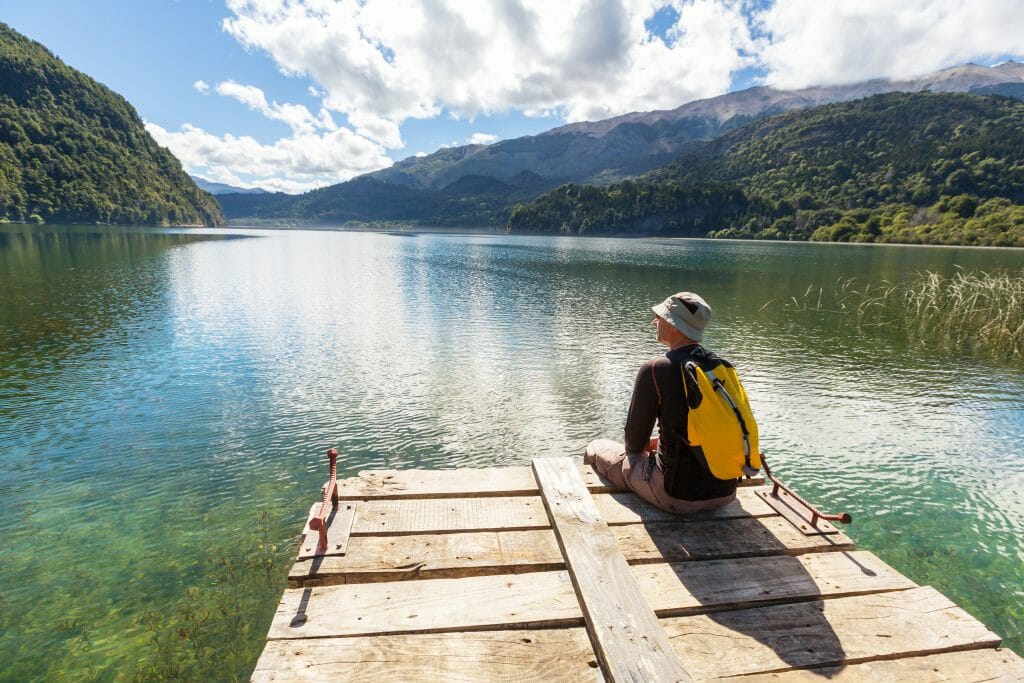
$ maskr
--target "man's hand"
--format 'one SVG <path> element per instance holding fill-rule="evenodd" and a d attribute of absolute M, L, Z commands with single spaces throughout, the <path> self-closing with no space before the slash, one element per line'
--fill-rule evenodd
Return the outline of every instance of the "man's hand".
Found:
<path fill-rule="evenodd" d="M 647 448 L 647 452 L 653 452 L 657 450 L 659 442 L 659 437 L 652 437 L 649 441 Z"/>

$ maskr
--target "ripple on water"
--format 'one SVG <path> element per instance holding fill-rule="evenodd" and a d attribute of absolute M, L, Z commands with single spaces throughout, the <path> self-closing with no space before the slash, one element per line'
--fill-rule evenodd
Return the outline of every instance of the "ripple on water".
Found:
<path fill-rule="evenodd" d="M 425 235 L 413 238 L 357 233 L 258 232 L 260 239 L 202 241 L 140 236 L 131 249 L 100 239 L 28 242 L 16 261 L 0 247 L 0 328 L 4 335 L 0 350 L 0 526 L 9 547 L 0 569 L 0 608 L 16 626 L 0 644 L 0 678 L 55 678 L 65 671 L 130 671 L 137 661 L 159 665 L 154 635 L 194 607 L 230 606 L 241 621 L 208 627 L 203 635 L 225 671 L 249 675 L 292 555 L 288 545 L 326 474 L 326 448 L 339 447 L 343 476 L 368 468 L 523 465 L 536 456 L 579 454 L 590 437 L 620 437 L 635 373 L 643 360 L 662 351 L 652 339 L 649 306 L 675 290 L 700 290 L 716 309 L 708 342 L 739 367 L 761 426 L 762 445 L 776 471 L 814 501 L 855 513 L 854 537 L 919 582 L 933 584 L 1022 647 L 1014 616 L 1024 604 L 1019 585 L 1024 512 L 1020 443 L 1024 442 L 1024 388 L 1019 371 L 912 348 L 890 331 L 848 329 L 832 317 L 762 306 L 802 294 L 809 284 L 851 275 L 889 277 L 931 265 L 937 250 L 840 251 L 826 247 L 663 240 L 638 241 Z M 173 653 L 200 679 L 203 666 L 175 649 Z M 960 265 L 978 264 L 981 252 L 954 252 Z M 45 651 L 53 656 L 29 662 L 19 653 Z M 1022 258 L 989 251 L 983 259 Z M 242 580 L 226 583 L 227 567 Z"/>

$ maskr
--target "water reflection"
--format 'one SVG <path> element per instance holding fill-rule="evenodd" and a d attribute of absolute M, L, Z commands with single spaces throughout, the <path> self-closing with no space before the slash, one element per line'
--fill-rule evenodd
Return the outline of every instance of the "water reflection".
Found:
<path fill-rule="evenodd" d="M 257 239 L 224 240 L 218 232 L 106 231 L 93 227 L 37 233 L 11 227 L 0 232 L 0 360 L 0 528 L 9 560 L 0 568 L 1 606 L 17 626 L 0 634 L 0 662 L 20 662 L 0 676 L 29 677 L 155 658 L 152 636 L 138 615 L 190 605 L 187 588 L 211 589 L 208 566 L 224 557 L 243 565 L 241 548 L 286 544 L 323 477 L 322 453 L 329 445 L 341 448 L 343 475 L 368 467 L 443 467 L 521 464 L 536 456 L 577 454 L 593 436 L 620 436 L 635 370 L 659 349 L 652 335 L 650 305 L 683 288 L 701 292 L 716 309 L 708 343 L 739 366 L 759 419 L 764 447 L 776 468 L 810 497 L 859 514 L 852 535 L 918 581 L 935 585 L 1022 647 L 1012 614 L 1023 609 L 1019 585 L 1024 481 L 1019 473 L 1024 429 L 1024 385 L 1018 369 L 968 357 L 916 350 L 891 329 L 859 330 L 835 316 L 763 306 L 848 277 L 899 280 L 918 270 L 1022 268 L 1024 252 L 735 242 L 253 231 Z M 244 642 L 237 670 L 247 676 L 281 587 L 249 568 L 253 592 L 235 599 L 252 631 L 214 634 Z M 44 648 L 56 653 L 50 661 L 30 663 L 16 653 Z M 72 605 L 62 597 L 73 582 L 81 597 Z M 279 570 L 289 563 L 286 552 L 270 557 Z M 59 485 L 60 505 L 47 503 Z M 68 618 L 79 626 L 56 630 Z"/>

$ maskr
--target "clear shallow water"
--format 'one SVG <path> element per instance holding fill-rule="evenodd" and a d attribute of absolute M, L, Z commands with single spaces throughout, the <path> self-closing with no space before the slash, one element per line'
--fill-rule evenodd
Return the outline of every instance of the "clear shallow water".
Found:
<path fill-rule="evenodd" d="M 810 498 L 854 513 L 853 538 L 917 581 L 935 586 L 989 625 L 1020 653 L 1024 648 L 1024 381 L 1020 368 L 944 351 L 912 348 L 894 330 L 858 330 L 832 316 L 765 305 L 850 276 L 898 281 L 917 270 L 1024 268 L 1024 251 L 666 240 L 632 240 L 280 231 L 161 231 L 45 227 L 0 229 L 0 524 L 0 679 L 248 678 L 295 552 L 290 544 L 324 477 L 323 451 L 339 446 L 343 476 L 368 467 L 445 467 L 525 464 L 534 456 L 578 454 L 590 437 L 620 435 L 635 368 L 660 349 L 653 340 L 649 306 L 681 288 L 701 292 L 716 310 L 708 344 L 739 366 L 761 426 L 763 448 L 776 469 Z"/>

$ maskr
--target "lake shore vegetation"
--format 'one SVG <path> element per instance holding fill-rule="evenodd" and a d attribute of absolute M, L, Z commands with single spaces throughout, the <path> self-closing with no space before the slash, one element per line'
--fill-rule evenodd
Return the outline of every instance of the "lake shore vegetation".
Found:
<path fill-rule="evenodd" d="M 792 297 L 780 304 L 796 311 L 831 312 L 853 316 L 857 324 L 866 328 L 884 327 L 902 331 L 912 344 L 941 348 L 952 351 L 971 353 L 1006 361 L 1024 362 L 1024 272 L 998 271 L 959 271 L 949 276 L 930 271 L 919 272 L 904 282 L 840 280 L 830 292 L 820 286 L 809 286 L 802 297 Z M 777 303 L 769 300 L 766 307 Z"/>

